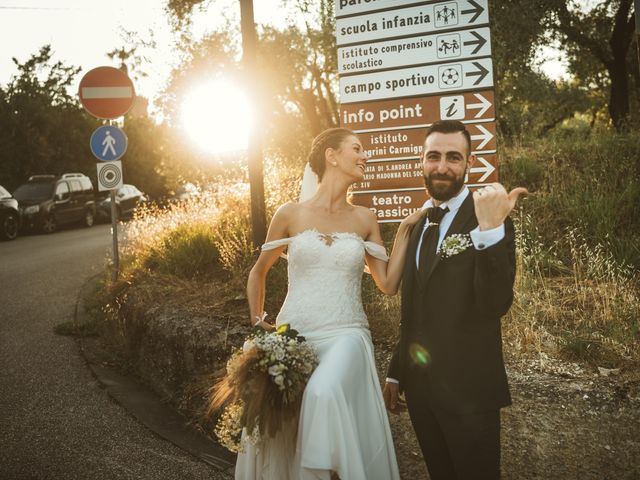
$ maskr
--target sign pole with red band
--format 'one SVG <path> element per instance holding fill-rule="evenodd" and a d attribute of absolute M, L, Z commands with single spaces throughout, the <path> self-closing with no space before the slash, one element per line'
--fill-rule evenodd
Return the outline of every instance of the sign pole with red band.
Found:
<path fill-rule="evenodd" d="M 131 109 L 135 100 L 135 91 L 133 83 L 126 73 L 116 68 L 108 66 L 101 66 L 93 69 L 86 73 L 81 80 L 78 93 L 81 103 L 87 112 L 99 119 L 108 120 L 113 120 L 123 116 Z M 117 217 L 115 188 L 110 188 L 113 246 L 113 262 L 112 281 L 116 281 L 119 274 L 119 260 L 117 228 Z M 98 175 L 100 190 L 105 190 L 100 173 L 108 168 L 110 173 L 118 172 L 122 178 L 120 162 L 113 161 L 120 157 L 116 155 L 113 142 L 110 147 L 114 152 L 114 158 L 105 165 L 98 164 Z M 123 145 L 117 147 L 126 149 L 126 140 Z M 116 142 L 111 135 L 110 141 Z M 124 154 L 124 150 L 120 153 Z"/>

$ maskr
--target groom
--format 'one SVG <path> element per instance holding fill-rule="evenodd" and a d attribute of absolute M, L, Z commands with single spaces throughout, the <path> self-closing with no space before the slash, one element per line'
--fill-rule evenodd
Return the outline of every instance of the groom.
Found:
<path fill-rule="evenodd" d="M 398 394 L 404 390 L 408 410 L 432 480 L 498 479 L 500 475 L 500 409 L 511 403 L 502 354 L 500 318 L 506 314 L 512 302 L 515 271 L 515 248 L 513 224 L 508 216 L 524 188 L 517 188 L 509 193 L 498 183 L 485 186 L 472 194 L 464 184 L 465 177 L 476 157 L 470 153 L 470 136 L 462 123 L 455 121 L 441 121 L 431 125 L 425 139 L 422 158 L 426 188 L 431 198 L 425 203 L 425 218 L 416 224 L 410 239 L 403 276 L 400 338 L 390 363 L 384 396 L 387 408 L 396 414 L 399 410 Z"/>

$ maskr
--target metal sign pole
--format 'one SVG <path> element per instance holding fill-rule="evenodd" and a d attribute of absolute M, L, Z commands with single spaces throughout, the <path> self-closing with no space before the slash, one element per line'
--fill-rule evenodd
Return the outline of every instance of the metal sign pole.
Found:
<path fill-rule="evenodd" d="M 97 159 L 110 165 L 97 165 L 99 191 L 110 191 L 113 249 L 113 262 L 112 281 L 116 281 L 119 275 L 119 260 L 117 227 L 118 217 L 116 202 L 116 189 L 122 186 L 122 168 L 121 163 L 118 159 L 124 155 L 128 142 L 125 133 L 116 127 L 115 119 L 125 115 L 132 107 L 136 97 L 133 83 L 126 73 L 116 68 L 108 66 L 101 66 L 93 69 L 86 73 L 81 80 L 78 93 L 81 103 L 87 112 L 100 120 L 109 120 L 108 126 L 99 127 L 93 134 L 90 141 L 91 151 Z"/>
<path fill-rule="evenodd" d="M 119 258 L 118 235 L 117 227 L 118 221 L 118 212 L 116 206 L 116 189 L 111 189 L 110 192 L 111 214 L 112 233 L 113 249 L 113 259 L 112 282 L 117 281 L 119 274 Z M 110 125 L 114 125 L 116 121 L 112 120 L 108 120 Z"/>
<path fill-rule="evenodd" d="M 116 199 L 116 190 L 111 188 L 110 192 L 111 214 L 112 231 L 113 247 L 113 261 L 112 280 L 113 282 L 117 281 L 119 274 L 119 259 L 117 225 L 118 220 L 117 216 Z"/>
<path fill-rule="evenodd" d="M 636 39 L 636 43 L 638 59 L 638 67 L 640 71 L 640 0 L 634 0 L 634 9 L 635 21 Z"/>

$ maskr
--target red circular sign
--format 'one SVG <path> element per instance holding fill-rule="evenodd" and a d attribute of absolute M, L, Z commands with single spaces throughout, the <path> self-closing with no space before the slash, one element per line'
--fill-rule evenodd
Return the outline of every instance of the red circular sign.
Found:
<path fill-rule="evenodd" d="M 91 70 L 85 74 L 80 83 L 79 92 L 80 101 L 86 110 L 95 117 L 102 119 L 114 119 L 122 116 L 130 110 L 136 97 L 132 80 L 122 71 L 113 67 L 103 66 Z"/>

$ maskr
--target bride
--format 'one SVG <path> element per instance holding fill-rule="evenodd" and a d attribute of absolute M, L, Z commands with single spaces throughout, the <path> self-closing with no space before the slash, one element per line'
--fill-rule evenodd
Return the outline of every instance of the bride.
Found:
<path fill-rule="evenodd" d="M 302 334 L 317 350 L 320 360 L 305 389 L 298 424 L 286 425 L 275 437 L 269 438 L 257 446 L 245 441 L 236 463 L 235 479 L 294 480 L 320 479 L 367 480 L 400 479 L 389 424 L 375 367 L 371 337 L 361 300 L 361 283 L 363 268 L 366 263 L 378 288 L 386 294 L 395 295 L 400 282 L 410 230 L 420 217 L 420 210 L 400 223 L 390 259 L 386 255 L 375 214 L 365 207 L 355 206 L 347 202 L 347 190 L 351 184 L 363 179 L 367 156 L 358 137 L 348 129 L 334 128 L 323 132 L 314 139 L 308 159 L 311 168 L 320 180 L 315 194 L 309 200 L 282 205 L 274 215 L 261 253 L 248 278 L 247 291 L 252 323 L 268 330 L 275 328 L 265 321 L 264 303 L 267 272 L 287 247 L 289 283 L 287 296 L 275 324 L 288 323 Z"/>

